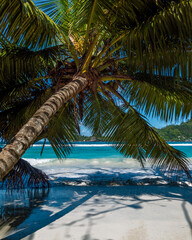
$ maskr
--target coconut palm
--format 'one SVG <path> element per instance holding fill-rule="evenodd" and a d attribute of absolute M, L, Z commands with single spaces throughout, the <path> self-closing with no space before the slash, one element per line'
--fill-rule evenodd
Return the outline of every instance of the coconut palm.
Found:
<path fill-rule="evenodd" d="M 168 145 L 156 132 L 150 125 L 142 114 L 156 116 L 164 120 L 170 120 L 188 117 L 191 113 L 192 94 L 191 89 L 191 75 L 192 67 L 191 50 L 192 28 L 192 2 L 185 0 L 139 0 L 135 1 L 111 0 L 45 0 L 33 2 L 32 0 L 18 0 L 12 1 L 0 0 L 1 6 L 0 13 L 1 75 L 0 73 L 1 91 L 0 110 L 1 138 L 8 143 L 0 154 L 0 180 L 4 178 L 15 165 L 31 144 L 40 139 L 48 139 L 59 158 L 70 153 L 71 143 L 78 134 L 80 121 L 89 128 L 93 134 L 102 134 L 108 142 L 114 142 L 116 149 L 126 156 L 132 156 L 144 166 L 146 158 L 150 159 L 152 166 L 159 166 L 164 170 L 175 172 L 185 171 L 189 176 L 188 162 L 184 154 Z"/>

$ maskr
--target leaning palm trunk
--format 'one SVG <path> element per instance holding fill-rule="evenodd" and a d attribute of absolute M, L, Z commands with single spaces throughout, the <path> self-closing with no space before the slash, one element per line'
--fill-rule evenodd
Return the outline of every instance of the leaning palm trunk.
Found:
<path fill-rule="evenodd" d="M 66 101 L 73 97 L 88 85 L 88 79 L 78 76 L 76 76 L 71 82 L 62 88 L 56 93 L 47 100 L 42 106 L 21 129 L 13 138 L 10 144 L 5 146 L 0 154 L 0 181 L 11 171 L 14 166 L 25 152 L 28 148 L 36 139 L 41 133 L 47 125 L 56 112 L 61 108 Z"/>

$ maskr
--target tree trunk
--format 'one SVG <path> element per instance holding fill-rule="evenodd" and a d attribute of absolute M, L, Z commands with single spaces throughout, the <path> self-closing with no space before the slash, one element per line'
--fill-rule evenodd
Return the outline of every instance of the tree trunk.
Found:
<path fill-rule="evenodd" d="M 73 97 L 88 85 L 88 79 L 78 76 L 73 79 L 74 80 L 62 88 L 47 100 L 41 107 L 21 129 L 13 138 L 10 144 L 7 144 L 0 153 L 0 182 L 4 178 L 19 160 L 25 152 L 41 133 L 46 126 L 57 111 L 62 107 L 65 102 Z"/>

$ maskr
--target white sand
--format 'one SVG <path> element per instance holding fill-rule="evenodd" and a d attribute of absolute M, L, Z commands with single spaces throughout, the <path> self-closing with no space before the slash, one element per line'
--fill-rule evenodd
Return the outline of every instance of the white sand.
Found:
<path fill-rule="evenodd" d="M 187 187 L 167 186 L 129 186 L 107 187 L 71 187 L 59 187 L 50 189 L 48 196 L 37 207 L 33 209 L 29 217 L 14 230 L 6 239 L 15 240 L 19 239 L 36 240 L 63 240 L 67 239 L 76 240 L 166 240 L 192 240 L 192 188 Z"/>

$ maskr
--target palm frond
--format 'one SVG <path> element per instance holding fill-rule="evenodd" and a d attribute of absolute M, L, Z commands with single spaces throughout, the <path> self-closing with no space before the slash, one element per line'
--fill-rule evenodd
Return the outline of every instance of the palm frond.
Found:
<path fill-rule="evenodd" d="M 173 77 L 175 81 L 171 83 L 175 85 L 183 85 L 191 91 L 191 81 L 192 63 L 191 65 L 192 59 L 192 55 L 190 49 L 184 51 L 180 49 L 165 49 L 166 53 L 162 53 L 161 51 L 156 51 L 150 54 L 144 54 L 141 60 L 136 57 L 127 57 L 127 59 L 123 61 L 119 61 L 118 65 L 119 69 L 118 69 L 121 73 L 126 72 L 133 73 L 140 72 L 144 73 L 149 74 L 153 77 L 155 75 L 159 76 L 158 81 L 165 83 L 166 77 Z M 169 81 L 166 82 L 169 84 Z"/>
<path fill-rule="evenodd" d="M 178 46 L 183 49 L 187 46 L 192 45 L 190 40 L 192 35 L 191 27 L 192 19 L 191 20 L 192 12 L 192 5 L 190 0 L 186 1 L 181 0 L 179 1 L 149 1 L 145 0 L 141 1 L 124 1 L 120 4 L 116 5 L 117 17 L 114 23 L 112 28 L 117 29 L 113 26 L 117 24 L 119 31 L 123 31 L 128 30 L 127 34 L 124 39 L 127 45 L 127 54 L 138 55 L 142 58 L 143 54 L 153 52 L 157 50 L 157 49 L 161 49 L 161 52 L 166 52 L 167 46 Z"/>
<path fill-rule="evenodd" d="M 105 112 L 107 113 L 108 111 L 106 107 L 108 106 L 103 104 L 104 102 L 101 103 L 102 98 L 101 97 L 99 93 L 97 96 L 97 97 L 93 94 L 89 94 L 91 95 L 88 95 L 85 101 L 84 117 L 83 121 L 84 125 L 88 127 L 91 131 L 93 136 L 94 135 L 100 134 L 102 133 L 101 124 L 104 124 L 105 118 Z"/>
<path fill-rule="evenodd" d="M 100 130 L 107 141 L 115 143 L 115 148 L 122 153 L 125 157 L 132 157 L 136 159 L 144 166 L 146 159 L 150 159 L 152 166 L 159 167 L 164 171 L 171 173 L 183 174 L 184 171 L 190 177 L 188 166 L 188 161 L 183 153 L 173 148 L 166 143 L 155 131 L 141 114 L 128 104 L 121 104 L 121 107 L 115 106 L 100 94 L 97 94 L 97 97 L 88 102 L 86 111 L 90 113 L 85 115 L 84 123 L 94 132 Z M 102 106 L 102 108 L 96 108 L 96 104 Z"/>
<path fill-rule="evenodd" d="M 59 28 L 55 22 L 43 12 L 38 8 L 35 5 L 32 0 L 22 1 L 18 0 L 12 1 L 1 0 L 0 2 L 1 6 L 0 11 L 0 24 L 1 28 L 0 35 L 3 35 L 12 42 L 13 42 L 21 46 L 29 47 L 32 49 L 37 48 L 35 49 L 40 49 L 45 48 L 50 46 L 54 46 L 59 43 L 58 38 L 61 32 Z"/>
<path fill-rule="evenodd" d="M 157 75 L 152 75 L 141 73 L 136 74 L 132 75 L 132 81 L 122 81 L 121 83 L 123 87 L 122 94 L 128 98 L 130 103 L 134 105 L 138 110 L 143 112 L 147 115 L 158 117 L 163 120 L 168 121 L 190 118 L 192 111 L 191 105 L 192 99 L 191 92 L 183 86 L 185 84 L 177 84 L 174 77 L 160 77 Z"/>
<path fill-rule="evenodd" d="M 52 87 L 51 82 L 48 84 L 48 80 L 47 82 L 45 77 L 45 80 L 44 77 L 41 77 L 41 78 L 33 80 L 31 80 L 27 82 L 23 82 L 7 89 L 1 90 L 0 93 L 2 97 L 0 100 L 0 109 L 1 111 L 6 110 L 10 108 L 14 107 L 21 103 L 32 101 L 34 99 L 44 91 Z"/>
<path fill-rule="evenodd" d="M 191 46 L 191 41 L 192 33 L 191 29 L 192 21 L 191 17 L 192 15 L 192 8 L 191 1 L 151 1 L 147 0 L 135 1 L 130 0 L 121 2 L 111 1 L 111 5 L 106 0 L 106 10 L 109 12 L 106 17 L 103 28 L 107 28 L 107 36 L 111 43 L 112 43 L 114 39 L 119 39 L 113 45 L 112 51 L 114 48 L 119 49 L 116 53 L 125 56 L 129 57 L 129 61 L 137 61 L 137 66 L 143 64 L 148 64 L 154 67 L 154 63 L 157 63 L 156 58 L 159 57 L 159 62 L 163 62 L 168 57 L 172 54 L 172 63 L 178 63 L 174 56 L 178 59 L 182 53 L 190 50 Z M 106 56 L 107 48 L 102 53 L 105 58 Z M 150 62 L 146 60 L 150 58 Z"/>
<path fill-rule="evenodd" d="M 47 175 L 42 171 L 32 166 L 26 161 L 24 159 L 20 159 L 16 165 L 14 167 L 9 173 L 7 176 L 5 176 L 1 184 L 1 187 L 6 187 L 6 189 L 20 189 L 28 187 L 33 188 L 45 188 L 49 187 L 49 179 Z M 0 151 L 2 150 L 0 147 Z"/>
<path fill-rule="evenodd" d="M 39 136 L 38 140 L 45 138 L 49 141 L 54 151 L 58 158 L 66 158 L 71 152 L 72 142 L 76 140 L 77 138 L 78 132 L 76 126 L 76 124 L 73 112 L 73 104 L 69 102 L 68 102 L 53 118 L 48 125 L 41 135 Z"/>
<path fill-rule="evenodd" d="M 48 188 L 49 186 L 49 179 L 47 175 L 42 171 L 32 166 L 26 161 L 24 159 L 20 159 L 19 161 L 9 173 L 3 180 L 2 185 L 2 187 L 4 187 L 7 189 L 20 189 L 28 187 L 33 188 Z"/>
<path fill-rule="evenodd" d="M 38 93 L 35 97 L 31 97 L 31 98 L 26 96 L 25 100 L 24 97 L 20 99 L 16 99 L 14 98 L 10 100 L 8 96 L 8 102 L 4 101 L 4 106 L 1 110 L 0 115 L 0 138 L 8 143 L 18 131 L 30 118 L 39 108 L 52 94 L 53 90 L 49 88 L 47 89 L 43 89 L 40 91 L 38 91 Z"/>
<path fill-rule="evenodd" d="M 75 3 L 75 1 L 63 0 L 41 0 L 39 1 L 35 1 L 35 2 L 37 6 L 38 7 L 53 20 L 66 35 L 66 36 L 69 34 L 70 28 L 74 20 L 73 15 L 73 10 L 72 10 Z"/>
<path fill-rule="evenodd" d="M 104 133 L 106 140 L 115 142 L 117 150 L 126 156 L 131 156 L 137 159 L 143 165 L 148 157 L 154 166 L 161 166 L 164 170 L 189 173 L 185 156 L 180 152 L 171 147 L 160 137 L 139 112 L 151 113 L 166 120 L 177 119 L 181 116 L 185 117 L 191 115 L 191 84 L 192 62 L 191 54 L 192 24 L 192 4 L 190 0 L 135 0 L 122 1 L 116 0 L 42 0 L 35 3 L 31 0 L 18 0 L 12 1 L 0 0 L 1 7 L 0 12 L 0 85 L 0 90 L 3 98 L 0 102 L 0 137 L 6 141 L 10 141 L 11 137 L 26 122 L 45 100 L 53 94 L 61 85 L 70 82 L 75 74 L 83 73 L 91 79 L 89 86 L 82 92 L 83 98 L 78 95 L 74 110 L 72 101 L 67 103 L 53 118 L 39 138 L 45 138 L 49 140 L 58 157 L 65 156 L 70 153 L 71 141 L 75 139 L 77 132 L 76 126 L 81 118 L 91 130 L 93 134 Z M 63 66 L 65 55 L 69 56 L 68 66 Z M 131 75 L 128 81 L 117 75 Z M 120 98 L 122 104 L 118 104 L 117 98 Z M 100 82 L 105 78 L 105 83 Z"/>
<path fill-rule="evenodd" d="M 8 45 L 0 50 L 0 70 L 1 68 L 0 77 L 0 84 L 1 82 L 0 90 L 8 86 L 11 86 L 25 82 L 33 78 L 37 78 L 42 76 L 46 76 L 48 72 L 48 69 L 55 67 L 56 61 L 60 58 L 64 58 L 68 55 L 63 48 L 63 46 L 57 45 L 59 46 L 51 47 L 37 51 L 33 51 L 26 48 L 19 47 L 15 46 L 10 46 Z"/>
<path fill-rule="evenodd" d="M 49 1 L 45 0 L 43 1 L 39 1 L 37 2 L 37 6 L 45 12 L 57 25 L 60 31 L 59 39 L 61 42 L 66 44 L 66 48 L 70 53 L 74 60 L 78 68 L 79 64 L 79 52 L 77 49 L 76 44 L 76 40 L 74 43 L 74 38 L 79 39 L 81 39 L 80 29 L 77 30 L 79 31 L 73 31 L 73 25 L 75 21 L 76 23 L 76 16 L 74 13 L 74 9 L 73 11 L 74 5 L 79 1 L 58 0 L 55 1 L 51 0 Z"/>
<path fill-rule="evenodd" d="M 122 115 L 115 113 L 115 116 L 111 120 L 104 130 L 104 134 L 108 140 L 116 142 L 116 148 L 122 153 L 126 156 L 131 156 L 137 159 L 142 160 L 149 158 L 153 166 L 160 167 L 163 171 L 167 170 L 169 172 L 176 172 L 185 171 L 189 176 L 189 171 L 187 166 L 188 162 L 183 153 L 173 148 L 166 143 L 155 131 L 146 121 L 143 116 L 136 111 L 132 108 Z"/>

